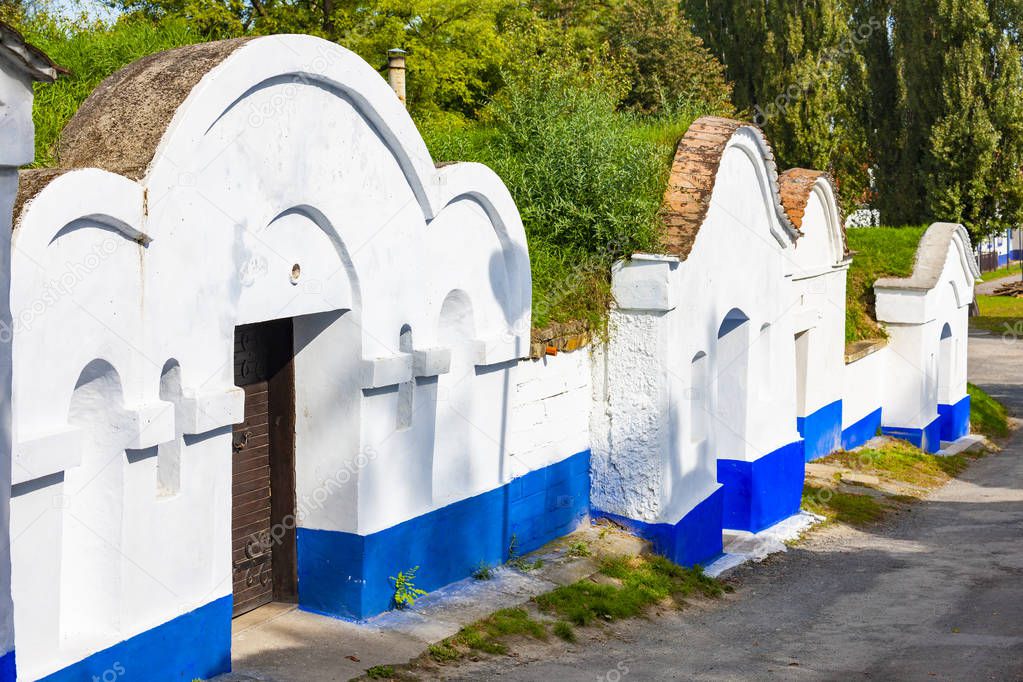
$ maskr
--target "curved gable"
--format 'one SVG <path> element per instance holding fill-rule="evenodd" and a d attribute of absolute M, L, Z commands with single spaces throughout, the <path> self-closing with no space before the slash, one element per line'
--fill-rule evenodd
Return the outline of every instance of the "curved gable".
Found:
<path fill-rule="evenodd" d="M 921 239 L 916 252 L 912 274 L 906 278 L 881 278 L 874 284 L 877 289 L 900 289 L 924 291 L 934 289 L 943 278 L 942 276 L 950 251 L 955 255 L 955 260 L 961 268 L 961 276 L 972 281 L 980 278 L 980 271 L 973 253 L 969 235 L 965 227 L 960 224 L 948 223 L 934 223 L 927 230 Z"/>
<path fill-rule="evenodd" d="M 961 308 L 973 302 L 973 285 L 981 275 L 973 253 L 968 232 L 962 225 L 951 223 L 935 223 L 930 226 L 921 238 L 916 254 L 912 274 L 904 278 L 880 278 L 874 284 L 877 301 L 876 309 L 878 321 L 911 324 L 921 324 L 943 313 L 944 300 L 951 301 L 955 308 Z M 951 290 L 952 296 L 943 296 Z"/>
<path fill-rule="evenodd" d="M 142 224 L 130 226 L 154 243 L 142 253 L 154 277 L 219 253 L 220 266 L 201 271 L 196 293 L 216 291 L 237 303 L 236 322 L 329 309 L 364 308 L 367 352 L 387 353 L 399 314 L 422 330 L 420 338 L 430 340 L 437 307 L 452 288 L 476 292 L 482 340 L 489 344 L 488 362 L 527 355 L 531 296 L 529 261 L 524 230 L 511 195 L 491 169 L 475 164 L 450 164 L 437 169 L 408 112 L 377 72 L 351 51 L 312 36 L 282 35 L 187 46 L 147 57 L 112 75 L 89 97 L 61 135 L 59 168 L 26 173 L 15 216 L 15 227 L 41 236 L 20 238 L 20 243 L 45 248 L 53 211 L 46 204 L 96 213 L 103 194 L 86 201 L 73 182 L 50 187 L 72 169 L 99 168 L 137 185 Z M 409 299 L 406 305 L 388 305 L 398 294 Z M 296 265 L 302 277 L 288 282 Z"/>
<path fill-rule="evenodd" d="M 179 108 L 195 87 L 210 71 L 251 39 L 233 39 L 185 46 L 147 56 L 121 69 L 103 81 L 82 104 L 62 132 L 58 146 L 58 157 L 62 168 L 96 167 L 137 180 L 141 179 L 152 162 L 158 145 Z"/>
<path fill-rule="evenodd" d="M 693 123 L 678 144 L 673 161 L 662 209 L 663 232 L 662 241 L 666 252 L 684 259 L 689 256 L 701 227 L 709 211 L 722 160 L 726 150 L 737 136 L 745 135 L 753 137 L 758 161 L 763 164 L 768 180 L 771 198 L 768 210 L 774 213 L 783 230 L 795 241 L 800 232 L 783 209 L 778 183 L 777 169 L 770 145 L 760 129 L 751 124 L 720 117 L 702 117 Z"/>
<path fill-rule="evenodd" d="M 795 258 L 804 270 L 839 265 L 849 257 L 844 228 L 834 192 L 834 187 L 830 175 L 822 171 L 799 168 L 791 168 L 780 175 L 779 180 L 781 200 L 786 213 L 795 227 L 802 233 L 796 243 Z"/>

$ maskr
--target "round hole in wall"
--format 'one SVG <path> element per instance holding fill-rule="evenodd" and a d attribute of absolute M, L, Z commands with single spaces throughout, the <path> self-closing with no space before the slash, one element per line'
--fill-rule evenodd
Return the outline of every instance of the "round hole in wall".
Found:
<path fill-rule="evenodd" d="M 299 264 L 295 263 L 292 267 L 291 271 L 291 275 L 290 279 L 292 284 L 297 284 L 301 273 L 301 268 Z"/>

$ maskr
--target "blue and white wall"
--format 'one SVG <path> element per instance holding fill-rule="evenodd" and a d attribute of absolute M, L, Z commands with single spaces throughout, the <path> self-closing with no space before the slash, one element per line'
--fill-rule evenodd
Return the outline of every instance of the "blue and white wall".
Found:
<path fill-rule="evenodd" d="M 1018 261 L 1023 259 L 1023 232 L 1019 229 L 1008 229 L 983 239 L 977 246 L 976 255 L 983 254 L 995 253 L 997 257 L 997 264 L 1004 267 L 1011 261 Z"/>
<path fill-rule="evenodd" d="M 230 667 L 231 568 L 231 425 L 241 420 L 242 395 L 232 384 L 234 326 L 287 317 L 295 318 L 299 606 L 338 617 L 362 618 L 390 607 L 390 575 L 419 564 L 418 584 L 429 590 L 468 575 L 479 563 L 505 560 L 513 537 L 520 552 L 577 527 L 588 512 L 589 371 L 580 371 L 581 354 L 519 363 L 528 354 L 531 286 L 525 236 L 515 206 L 499 178 L 475 163 L 436 168 L 405 109 L 373 69 L 343 47 L 301 35 L 187 47 L 115 76 L 116 87 L 100 88 L 68 127 L 82 136 L 64 141 L 66 155 L 75 156 L 75 140 L 102 138 L 105 112 L 133 110 L 122 101 L 180 59 L 205 65 L 137 169 L 118 166 L 121 148 L 86 150 L 98 167 L 31 171 L 15 225 L 10 284 L 14 320 L 13 404 L 12 576 L 20 679 L 88 679 L 119 667 L 138 680 L 208 678 Z M 560 424 L 555 429 L 534 429 L 537 418 Z M 0 626 L 0 643 L 10 641 L 10 623 Z M 139 123 L 125 113 L 123 136 Z"/>
<path fill-rule="evenodd" d="M 943 441 L 953 441 L 969 432 L 970 401 L 966 388 L 966 353 L 969 309 L 974 297 L 973 286 L 980 273 L 964 226 L 948 223 L 935 223 L 924 233 L 917 251 L 912 275 L 906 278 L 886 278 L 875 282 L 877 319 L 884 324 L 889 336 L 889 347 L 881 431 L 905 439 L 929 451 L 938 451 Z"/>
<path fill-rule="evenodd" d="M 833 186 L 826 175 L 796 169 L 781 175 L 782 193 L 791 200 L 797 201 L 802 213 L 794 211 L 801 235 L 796 242 L 792 257 L 795 266 L 792 278 L 793 298 L 789 316 L 792 322 L 796 363 L 796 399 L 798 432 L 803 439 L 804 459 L 811 462 L 842 447 L 844 386 L 840 380 L 844 367 L 846 282 L 849 259 L 847 255 Z"/>
<path fill-rule="evenodd" d="M 721 551 L 721 528 L 759 531 L 799 511 L 802 490 L 804 450 L 798 428 L 795 333 L 820 326 L 830 300 L 842 295 L 842 270 L 827 245 L 832 238 L 822 233 L 824 261 L 817 264 L 813 245 L 805 247 L 805 265 L 800 265 L 794 253 L 798 235 L 781 210 L 777 193 L 777 178 L 766 141 L 755 128 L 739 126 L 724 144 L 709 193 L 707 210 L 687 257 L 637 255 L 616 267 L 613 280 L 615 300 L 606 359 L 608 437 L 605 447 L 594 451 L 592 503 L 596 511 L 652 539 L 660 551 L 684 564 L 705 563 Z M 811 398 L 827 404 L 832 397 L 822 390 Z M 821 277 L 832 278 L 832 291 Z"/>

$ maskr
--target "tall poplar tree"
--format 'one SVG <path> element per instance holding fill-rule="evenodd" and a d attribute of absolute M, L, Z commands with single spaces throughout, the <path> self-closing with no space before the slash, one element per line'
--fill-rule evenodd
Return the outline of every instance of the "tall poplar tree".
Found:
<path fill-rule="evenodd" d="M 893 73 L 879 53 L 864 56 L 869 68 L 876 68 L 873 79 L 884 92 L 896 88 L 895 119 L 875 107 L 867 125 L 878 133 L 875 137 L 878 201 L 884 221 L 894 223 L 952 220 L 964 223 L 976 237 L 1023 222 L 1023 118 L 1019 104 L 1023 99 L 1023 72 L 1019 33 L 1023 11 L 1016 3 L 975 0 L 891 0 L 888 37 Z"/>
<path fill-rule="evenodd" d="M 725 66 L 727 76 L 734 84 L 733 102 L 739 110 L 764 127 L 783 166 L 810 166 L 830 171 L 838 179 L 840 194 L 848 204 L 863 200 L 868 178 L 864 155 L 864 137 L 857 112 L 849 106 L 860 58 L 856 45 L 857 36 L 850 34 L 850 11 L 845 0 L 688 0 L 685 5 L 699 35 Z"/>

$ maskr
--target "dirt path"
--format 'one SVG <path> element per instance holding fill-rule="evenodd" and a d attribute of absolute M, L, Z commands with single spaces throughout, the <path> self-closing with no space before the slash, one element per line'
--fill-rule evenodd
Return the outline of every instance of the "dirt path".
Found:
<path fill-rule="evenodd" d="M 1021 281 L 1021 274 L 1017 268 L 1017 271 L 1004 277 L 994 280 L 977 284 L 975 288 L 975 294 L 992 295 L 996 289 L 1005 284 Z"/>
<path fill-rule="evenodd" d="M 735 593 L 712 605 L 644 620 L 614 624 L 598 637 L 576 645 L 549 645 L 523 649 L 517 658 L 495 658 L 443 671 L 453 679 L 552 680 L 709 680 L 766 679 L 822 680 L 1023 680 L 1023 433 L 1018 431 L 1004 452 L 978 461 L 961 477 L 886 524 L 863 531 L 837 527 L 817 535 L 800 547 L 758 566 L 740 569 Z M 971 339 L 970 379 L 1003 399 L 1018 414 L 1023 414 L 1023 345 L 992 337 Z"/>

